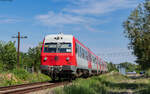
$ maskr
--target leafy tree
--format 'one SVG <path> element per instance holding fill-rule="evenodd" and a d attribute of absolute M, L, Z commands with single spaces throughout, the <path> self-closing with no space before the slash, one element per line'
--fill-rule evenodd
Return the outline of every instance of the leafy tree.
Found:
<path fill-rule="evenodd" d="M 110 72 L 115 70 L 116 72 L 117 70 L 116 65 L 111 62 L 109 63 L 107 63 L 108 71 Z"/>
<path fill-rule="evenodd" d="M 3 54 L 0 53 L 0 71 L 4 70 L 3 69 L 3 64 L 1 55 Z M 1 40 L 0 43 L 0 52 L 3 50 L 3 45 L 1 44 L 3 44 Z"/>
<path fill-rule="evenodd" d="M 20 64 L 23 69 L 26 65 L 26 67 L 31 67 L 30 61 L 31 63 L 32 61 L 30 57 L 29 57 L 27 53 L 21 52 L 20 53 Z"/>
<path fill-rule="evenodd" d="M 142 69 L 146 69 L 150 68 L 150 0 L 145 0 L 145 2 L 138 5 L 138 6 L 130 15 L 127 20 L 123 22 L 125 36 L 130 40 L 129 47 L 129 49 L 133 49 L 133 53 L 137 58 L 136 63 L 138 63 L 140 65 Z"/>
<path fill-rule="evenodd" d="M 37 47 L 31 48 L 29 48 L 28 53 L 27 53 L 29 57 L 26 57 L 29 59 L 27 60 L 31 62 L 29 63 L 30 65 L 28 66 L 33 66 L 34 67 L 34 71 L 38 72 L 37 71 L 39 70 L 40 62 L 40 49 L 37 45 Z"/>
<path fill-rule="evenodd" d="M 38 46 L 31 48 L 28 49 L 28 52 L 24 53 L 25 52 L 20 52 L 20 60 L 22 68 L 33 68 L 35 72 L 38 72 L 40 65 L 40 58 L 41 44 L 43 43 L 40 42 Z"/>
<path fill-rule="evenodd" d="M 16 67 L 16 62 L 17 58 L 16 57 L 16 53 L 15 42 L 13 42 L 9 41 L 8 43 L 0 42 L 0 63 L 2 64 L 0 64 L 3 68 L 3 70 L 11 70 Z"/>

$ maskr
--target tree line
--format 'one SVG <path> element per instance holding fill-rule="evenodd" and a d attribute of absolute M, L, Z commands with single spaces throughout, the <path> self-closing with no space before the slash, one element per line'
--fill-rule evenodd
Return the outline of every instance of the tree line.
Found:
<path fill-rule="evenodd" d="M 0 41 L 0 71 L 5 71 L 12 70 L 16 68 L 17 68 L 17 53 L 15 45 L 15 42 L 9 41 L 10 42 L 6 42 Z M 31 48 L 29 48 L 27 52 L 20 52 L 20 58 L 19 56 L 20 60 L 20 68 L 24 68 L 25 67 L 30 68 L 32 67 L 36 73 L 37 72 L 39 71 L 40 61 L 40 48 L 41 50 L 40 43 L 38 46 Z"/>
<path fill-rule="evenodd" d="M 130 72 L 135 71 L 139 73 L 140 71 L 141 70 L 139 65 L 128 62 L 123 62 L 119 64 L 113 64 L 112 62 L 108 62 L 110 63 L 107 63 L 108 70 L 109 72 L 114 71 L 119 71 L 117 67 L 117 65 L 119 65 L 124 68 L 125 68 L 126 72 Z"/>

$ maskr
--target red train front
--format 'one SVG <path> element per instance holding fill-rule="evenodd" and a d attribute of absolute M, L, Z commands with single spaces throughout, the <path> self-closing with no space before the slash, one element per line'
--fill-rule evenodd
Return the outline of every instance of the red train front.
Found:
<path fill-rule="evenodd" d="M 99 58 L 87 48 L 81 43 L 71 35 L 55 34 L 54 35 L 50 35 L 46 36 L 43 42 L 41 56 L 41 69 L 42 73 L 49 75 L 54 81 L 57 78 L 73 78 L 81 76 L 87 76 L 97 74 L 106 70 L 106 68 L 102 70 L 101 69 L 103 68 L 100 68 L 101 64 L 100 58 Z"/>
<path fill-rule="evenodd" d="M 76 69 L 77 64 L 76 63 L 75 54 L 75 50 L 73 40 L 74 39 L 72 35 L 65 35 L 60 34 L 56 35 L 50 35 L 46 36 L 42 46 L 41 61 L 41 66 L 42 72 L 46 74 L 51 76 L 53 78 L 51 79 L 56 79 L 56 77 L 60 77 L 58 78 L 69 76 L 67 75 L 72 76 Z"/>

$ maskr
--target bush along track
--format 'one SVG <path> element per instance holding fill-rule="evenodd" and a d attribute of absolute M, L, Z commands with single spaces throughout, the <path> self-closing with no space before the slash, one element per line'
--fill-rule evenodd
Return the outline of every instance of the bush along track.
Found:
<path fill-rule="evenodd" d="M 74 81 L 73 82 L 71 85 L 66 85 L 62 88 L 57 88 L 54 90 L 55 94 L 150 94 L 150 79 L 146 78 L 142 78 L 132 79 L 115 72 L 111 72 L 111 73 L 104 74 L 99 76 L 92 77 L 87 79 L 78 79 Z"/>
<path fill-rule="evenodd" d="M 13 69 L 15 70 L 5 72 L 1 72 L 0 75 L 0 87 L 4 86 L 8 86 L 22 84 L 31 83 L 35 82 L 39 82 L 50 81 L 51 79 L 47 76 L 43 74 L 39 73 L 30 73 L 23 69 Z"/>

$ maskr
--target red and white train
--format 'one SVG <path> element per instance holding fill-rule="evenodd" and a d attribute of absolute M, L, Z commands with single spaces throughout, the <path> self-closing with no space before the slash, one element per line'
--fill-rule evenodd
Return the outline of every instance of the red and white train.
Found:
<path fill-rule="evenodd" d="M 44 74 L 48 75 L 54 80 L 57 78 L 72 78 L 79 77 L 84 76 L 82 77 L 87 77 L 91 75 L 101 74 L 102 73 L 107 72 L 107 63 L 106 63 L 100 58 L 93 53 L 90 49 L 85 46 L 78 40 L 72 35 L 56 34 L 52 34 L 54 35 L 47 35 L 44 40 L 43 42 L 41 54 L 41 70 Z"/>

